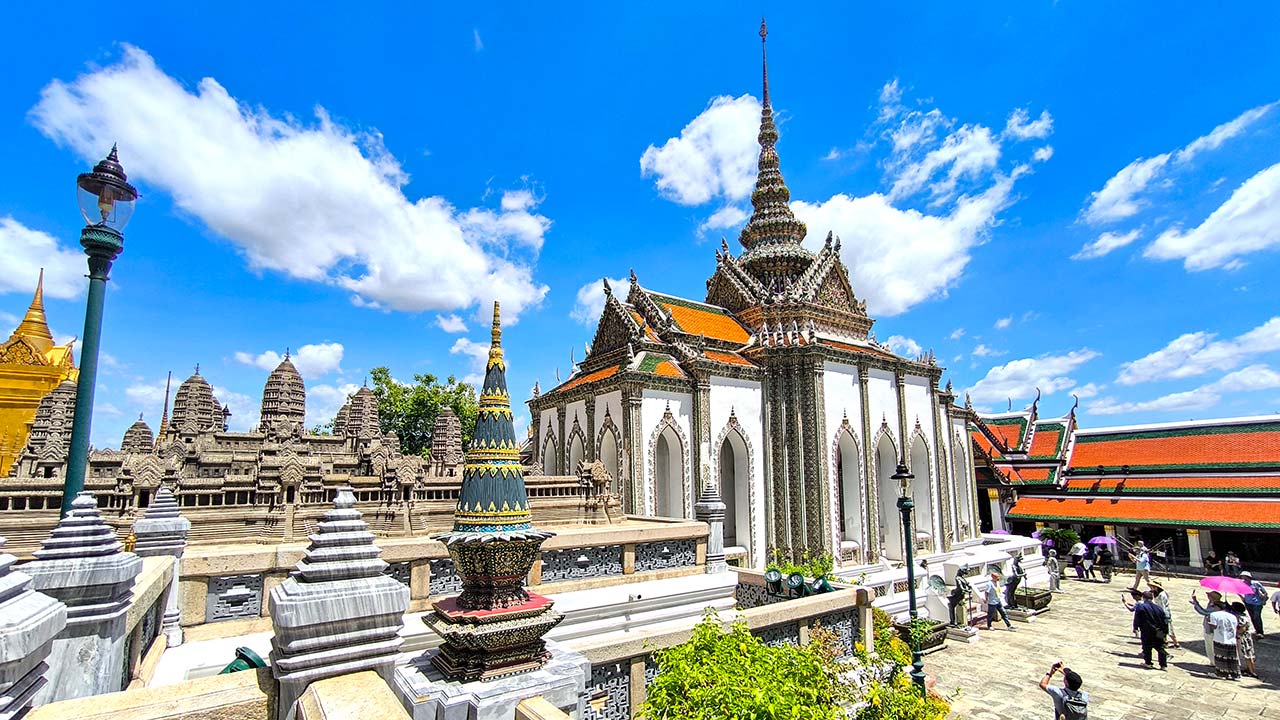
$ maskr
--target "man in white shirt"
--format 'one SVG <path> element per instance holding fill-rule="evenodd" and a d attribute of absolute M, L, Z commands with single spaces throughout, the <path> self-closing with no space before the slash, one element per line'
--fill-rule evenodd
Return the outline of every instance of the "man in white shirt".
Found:
<path fill-rule="evenodd" d="M 990 576 L 990 583 L 986 589 L 987 614 L 986 619 L 986 629 L 991 630 L 992 622 L 997 612 L 1009 631 L 1015 631 L 1009 619 L 1001 597 L 999 574 L 992 572 Z"/>

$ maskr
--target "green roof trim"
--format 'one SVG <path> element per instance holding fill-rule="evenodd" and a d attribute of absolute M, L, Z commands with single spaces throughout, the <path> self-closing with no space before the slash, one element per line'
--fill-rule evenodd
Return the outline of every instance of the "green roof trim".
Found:
<path fill-rule="evenodd" d="M 1067 428 L 1063 423 L 1053 422 L 1054 423 L 1037 424 L 1035 432 L 1050 432 L 1059 431 L 1059 436 L 1052 455 L 1047 455 L 1031 456 L 1032 459 L 1057 459 L 1061 453 L 1064 447 L 1067 435 Z M 1032 442 L 1034 443 L 1034 436 Z"/>
<path fill-rule="evenodd" d="M 1131 470 L 1152 470 L 1173 471 L 1196 470 L 1212 470 L 1224 468 L 1237 469 L 1267 469 L 1280 467 L 1280 458 L 1275 461 L 1253 462 L 1225 462 L 1203 463 L 1161 464 L 1131 464 L 1127 466 Z M 1099 466 L 1081 466 L 1073 465 L 1073 469 L 1077 470 L 1082 474 L 1097 476 L 1096 468 Z M 1102 465 L 1104 472 L 1121 472 L 1125 465 Z"/>
<path fill-rule="evenodd" d="M 671 361 L 671 357 L 663 354 L 648 353 L 637 368 L 638 372 L 654 373 L 658 365 L 664 361 Z"/>
<path fill-rule="evenodd" d="M 1261 494 L 1280 494 L 1280 487 L 1258 488 L 1225 487 L 1203 486 L 1174 486 L 1125 488 L 1119 491 L 1114 488 L 1094 488 L 1092 484 L 1086 485 L 1076 485 L 1068 484 L 1065 489 L 1069 494 L 1092 494 L 1100 499 L 1107 498 L 1121 497 L 1129 495 L 1156 495 L 1174 493 L 1239 495 L 1243 497 Z"/>
<path fill-rule="evenodd" d="M 654 291 L 646 290 L 646 292 L 657 301 L 699 311 L 710 312 L 733 319 L 733 315 L 723 308 L 717 306 L 668 295 Z"/>
<path fill-rule="evenodd" d="M 1096 434 L 1086 431 L 1076 433 L 1076 444 L 1129 440 L 1158 439 L 1176 437 L 1183 437 L 1262 432 L 1280 432 L 1280 422 L 1259 422 L 1230 425 L 1223 425 L 1153 430 L 1139 430 L 1110 433 L 1103 432 Z"/>

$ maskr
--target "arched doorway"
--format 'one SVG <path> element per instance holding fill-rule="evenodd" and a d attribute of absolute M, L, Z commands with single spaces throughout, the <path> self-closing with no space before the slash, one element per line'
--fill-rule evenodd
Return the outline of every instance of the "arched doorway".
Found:
<path fill-rule="evenodd" d="M 857 548 L 861 549 L 864 542 L 865 529 L 862 520 L 863 498 L 860 453 L 856 440 L 848 430 L 844 429 L 837 435 L 836 470 L 839 534 L 841 542 L 857 543 Z"/>
<path fill-rule="evenodd" d="M 972 466 L 968 463 L 964 445 L 966 441 L 957 434 L 953 444 L 952 468 L 954 476 L 956 511 L 958 521 L 957 528 L 957 538 L 968 538 L 975 534 L 974 520 L 972 516 L 973 498 L 975 491 L 974 482 L 969 471 Z"/>
<path fill-rule="evenodd" d="M 750 539 L 752 521 L 750 503 L 749 449 L 742 435 L 735 429 L 725 436 L 719 448 L 719 480 L 721 498 L 726 507 L 724 525 L 724 543 L 726 547 L 737 546 L 747 548 L 749 554 L 752 550 Z"/>
<path fill-rule="evenodd" d="M 913 439 L 910 456 L 910 468 L 914 478 L 912 482 L 912 498 L 914 503 L 913 520 L 913 531 L 921 542 L 926 542 L 925 535 L 930 547 L 937 547 L 936 543 L 937 537 L 934 518 L 934 500 L 932 496 L 929 459 L 930 455 L 926 440 L 923 436 L 917 434 Z"/>
<path fill-rule="evenodd" d="M 672 426 L 668 426 L 661 431 L 657 438 L 654 448 L 654 484 L 655 512 L 658 517 L 684 517 L 683 484 L 684 449 L 680 438 Z"/>
<path fill-rule="evenodd" d="M 544 476 L 551 476 L 558 475 L 557 458 L 557 443 L 553 432 L 547 436 L 542 449 L 542 471 Z"/>
<path fill-rule="evenodd" d="M 584 446 L 583 437 L 580 432 L 575 432 L 571 438 L 568 454 L 568 463 L 565 470 L 566 474 L 572 474 L 576 475 L 584 458 Z"/>
<path fill-rule="evenodd" d="M 613 479 L 613 492 L 621 497 L 625 497 L 623 493 L 617 436 L 612 426 L 608 426 L 602 431 L 599 443 L 599 451 L 598 456 L 606 471 Z"/>
<path fill-rule="evenodd" d="M 895 474 L 898 460 L 896 448 L 887 434 L 882 434 L 877 443 L 875 452 L 877 473 L 877 487 L 879 499 L 879 519 L 880 523 L 883 555 L 888 559 L 902 561 L 905 556 L 905 546 L 903 542 L 900 514 L 897 505 L 897 500 L 901 493 L 898 482 L 891 477 Z"/>

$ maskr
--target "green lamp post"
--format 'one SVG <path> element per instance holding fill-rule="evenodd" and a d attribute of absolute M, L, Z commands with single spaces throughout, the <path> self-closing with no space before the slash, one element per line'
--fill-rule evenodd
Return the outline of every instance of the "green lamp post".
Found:
<path fill-rule="evenodd" d="M 138 195 L 136 189 L 127 182 L 127 177 L 117 158 L 117 149 L 114 144 L 109 154 L 88 173 L 80 174 L 77 179 L 78 203 L 86 224 L 81 233 L 81 244 L 88 256 L 89 284 L 74 416 L 61 510 L 64 515 L 70 511 L 72 501 L 84 489 L 98 361 L 106 280 L 113 261 L 123 251 L 124 241 L 122 231 L 132 215 Z"/>
<path fill-rule="evenodd" d="M 910 482 L 914 479 L 914 475 L 910 473 L 904 461 L 900 461 L 892 478 L 899 481 L 901 490 L 897 503 L 901 515 L 905 546 L 905 557 L 907 573 L 909 608 L 909 613 L 913 624 L 918 617 L 916 605 L 916 589 L 914 563 L 914 538 L 911 522 L 911 516 L 914 506 L 910 493 Z M 923 663 L 919 640 L 912 634 L 911 648 L 913 661 L 910 676 L 922 695 L 926 694 L 926 679 L 923 669 Z"/>

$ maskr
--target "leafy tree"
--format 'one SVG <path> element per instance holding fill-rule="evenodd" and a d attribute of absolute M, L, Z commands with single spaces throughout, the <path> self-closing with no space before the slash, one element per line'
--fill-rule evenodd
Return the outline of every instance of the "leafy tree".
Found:
<path fill-rule="evenodd" d="M 430 450 L 434 425 L 439 414 L 444 407 L 450 407 L 460 419 L 463 447 L 470 443 L 478 411 L 478 400 L 474 387 L 451 376 L 442 382 L 432 374 L 415 375 L 413 384 L 401 383 L 393 379 L 388 367 L 380 366 L 371 370 L 372 392 L 377 399 L 382 433 L 393 432 L 399 437 L 402 452 L 426 456 Z"/>
<path fill-rule="evenodd" d="M 1055 529 L 1045 528 L 1040 531 L 1040 539 L 1043 544 L 1045 540 L 1053 540 L 1052 548 L 1058 551 L 1059 555 L 1065 555 L 1080 539 L 1079 535 L 1074 530 L 1065 528 L 1061 529 Z M 1045 551 L 1047 555 L 1047 547 Z"/>

